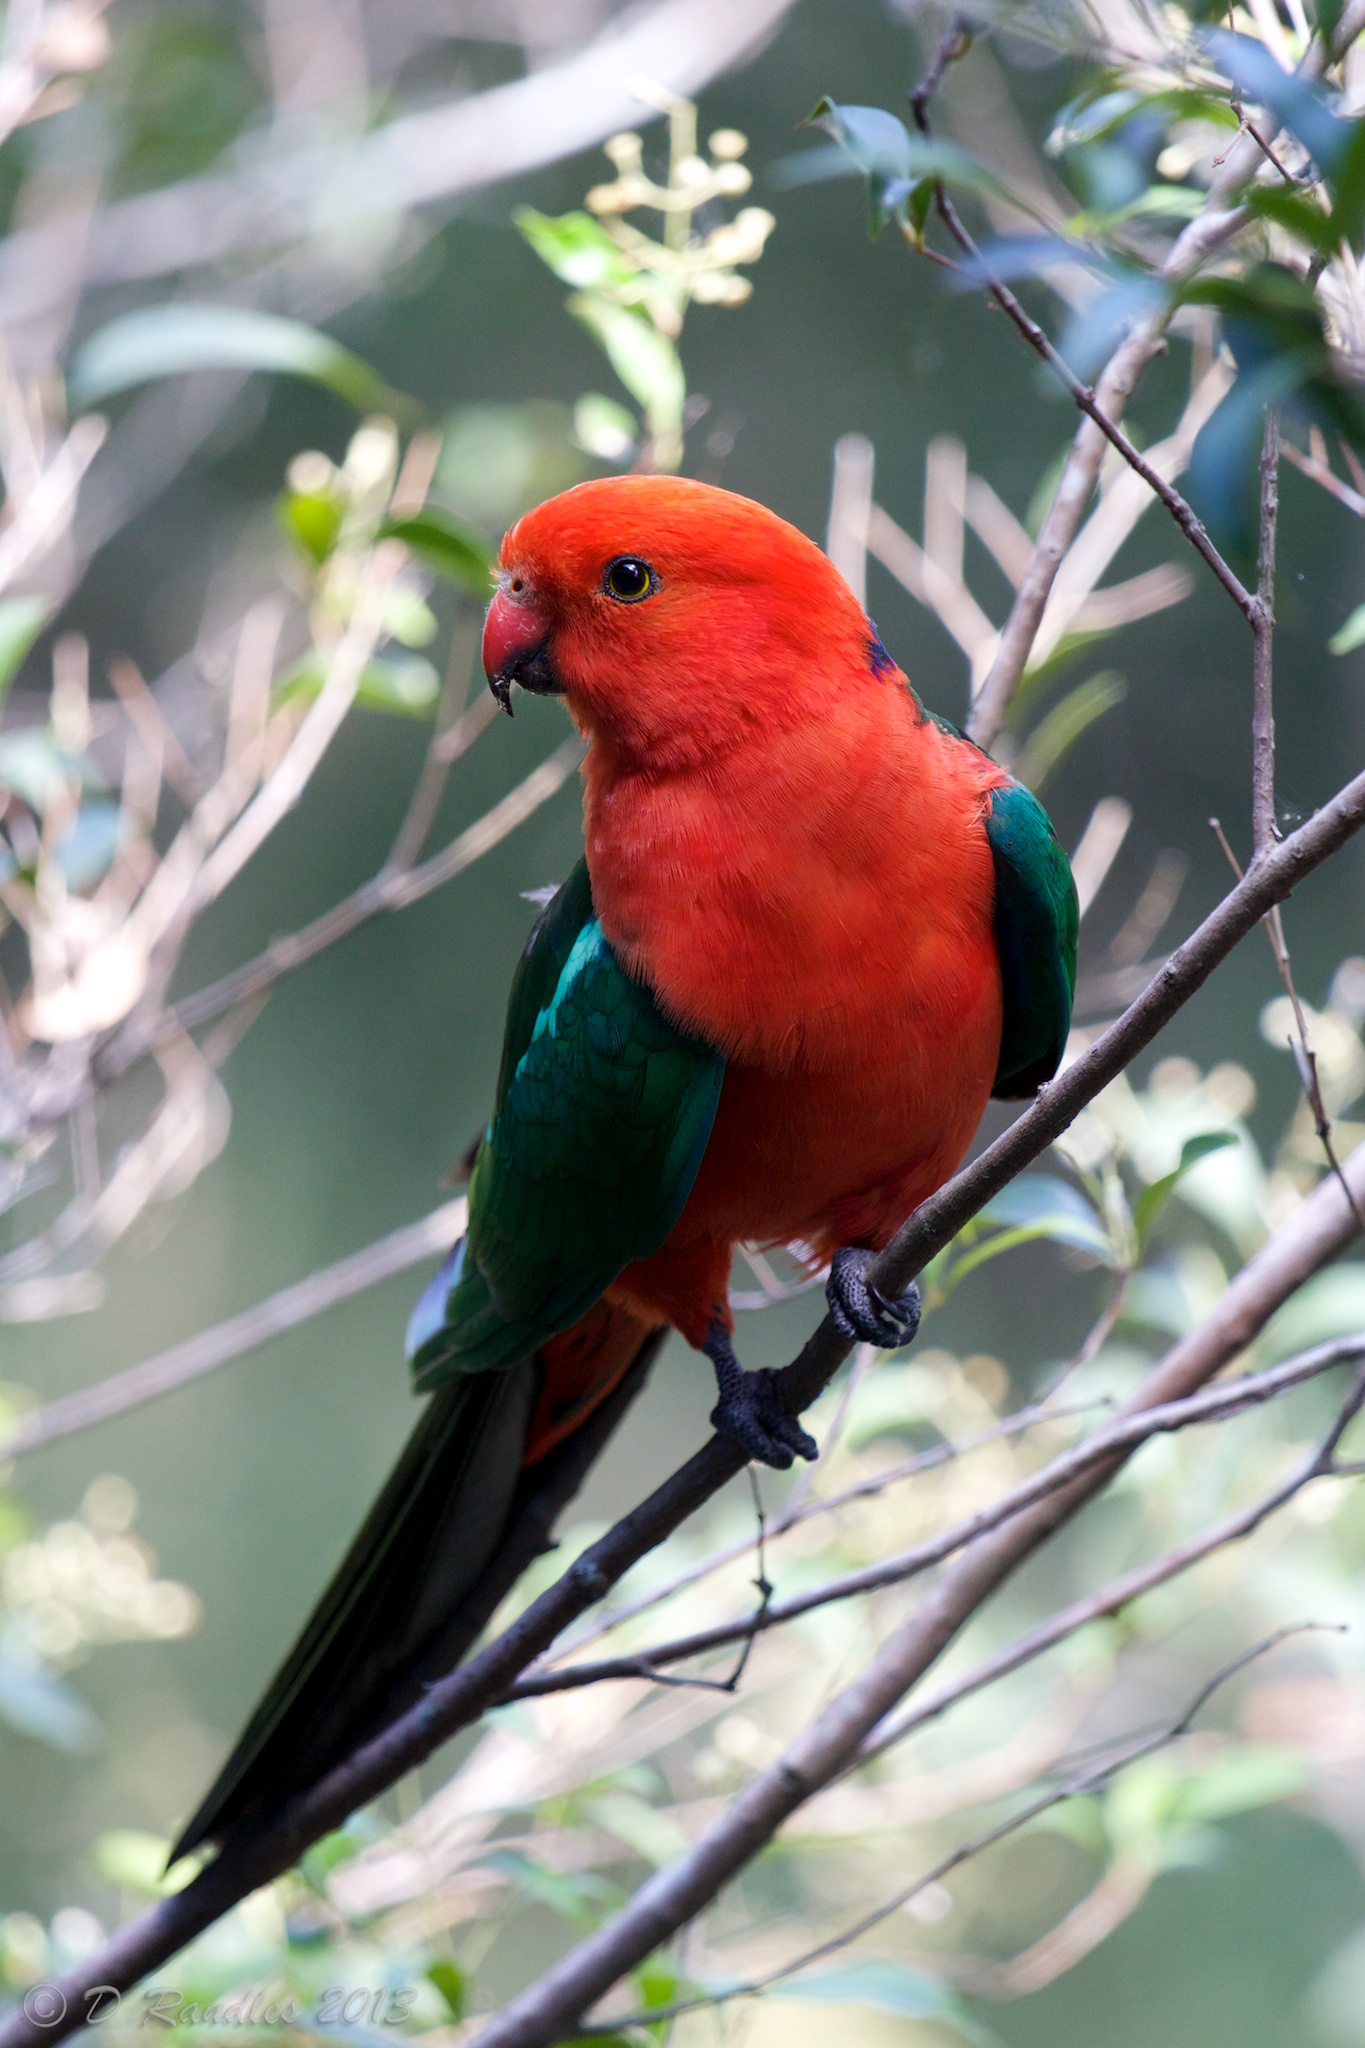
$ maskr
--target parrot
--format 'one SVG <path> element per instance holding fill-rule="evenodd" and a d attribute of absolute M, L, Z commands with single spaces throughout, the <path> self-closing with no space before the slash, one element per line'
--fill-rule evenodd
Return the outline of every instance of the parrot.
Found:
<path fill-rule="evenodd" d="M 415 1702 L 476 1640 L 606 1442 L 670 1328 L 711 1360 L 719 1398 L 710 1420 L 751 1459 L 781 1470 L 817 1454 L 813 1438 L 777 1401 L 772 1372 L 744 1369 L 735 1352 L 728 1277 L 737 1245 L 790 1246 L 826 1280 L 829 1310 L 844 1337 L 895 1350 L 916 1334 L 919 1290 L 888 1300 L 867 1282 L 870 1259 L 963 1159 L 990 1098 L 1029 1098 L 1058 1070 L 1070 1028 L 1079 911 L 1069 863 L 1043 807 L 1006 769 L 922 704 L 844 577 L 812 540 L 757 501 L 686 478 L 638 473 L 585 481 L 526 512 L 503 538 L 481 652 L 491 692 L 510 713 L 513 690 L 560 698 L 583 739 L 583 856 L 537 919 L 512 980 L 492 1112 L 471 1167 L 466 1232 L 419 1298 L 407 1332 L 415 1389 L 432 1399 L 319 1605 L 171 1855 L 229 1842 L 282 1810 Z"/>

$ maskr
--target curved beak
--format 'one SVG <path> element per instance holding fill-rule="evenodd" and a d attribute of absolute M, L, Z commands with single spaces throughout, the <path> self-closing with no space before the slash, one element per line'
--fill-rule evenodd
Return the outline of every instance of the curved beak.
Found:
<path fill-rule="evenodd" d="M 494 597 L 486 615 L 482 646 L 482 659 L 491 692 L 509 716 L 512 712 L 510 693 L 513 682 L 536 694 L 560 694 L 563 690 L 554 669 L 549 647 L 550 625 L 545 615 L 530 602 L 518 602 L 501 589 Z"/>

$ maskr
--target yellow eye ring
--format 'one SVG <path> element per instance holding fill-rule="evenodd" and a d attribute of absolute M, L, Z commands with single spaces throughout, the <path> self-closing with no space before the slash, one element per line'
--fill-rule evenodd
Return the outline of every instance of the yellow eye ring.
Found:
<path fill-rule="evenodd" d="M 638 603 L 650 595 L 657 587 L 657 579 L 650 565 L 638 557 L 627 555 L 616 558 L 608 564 L 604 574 L 603 586 L 606 593 L 620 603 Z"/>

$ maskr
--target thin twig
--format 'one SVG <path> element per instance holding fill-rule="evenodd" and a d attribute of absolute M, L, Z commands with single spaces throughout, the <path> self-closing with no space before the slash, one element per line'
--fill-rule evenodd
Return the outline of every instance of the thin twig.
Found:
<path fill-rule="evenodd" d="M 0 2022 L 0 2048 L 35 2048 L 77 2025 L 83 1993 L 98 1982 L 126 1988 L 176 1952 L 236 1902 L 292 1864 L 305 1849 L 482 1714 L 570 1624 L 742 1468 L 743 1455 L 731 1440 L 713 1436 L 688 1462 L 588 1549 L 499 1636 L 427 1692 L 422 1701 L 259 1832 L 237 1842 L 188 1884 L 129 1923 L 60 1981 L 70 2023 L 42 2029 L 17 2009 Z M 1009 1180 L 1052 1142 L 1086 1103 L 1142 1049 L 1267 910 L 1365 823 L 1364 774 L 1267 855 L 1172 956 L 1144 994 L 993 1145 L 918 1211 L 868 1271 L 873 1285 L 893 1296 Z M 1211 1317 L 1163 1359 L 1130 1405 L 1150 1406 L 1194 1392 L 1247 1344 L 1274 1309 L 1350 1240 L 1357 1222 L 1334 1182 L 1324 1182 L 1234 1279 Z M 926 1600 L 911 1636 L 892 1639 L 914 1671 L 893 1697 L 933 1662 L 967 1618 L 1024 1557 L 1106 1482 L 1109 1468 L 1102 1466 L 967 1549 Z M 828 1318 L 776 1383 L 783 1403 L 798 1413 L 828 1381 L 851 1348 Z M 599 1984 L 596 1960 L 585 1981 L 555 1978 L 554 2012 L 584 2010 L 619 1973 L 610 1926 L 594 1958 L 607 1958 L 609 1975 Z M 773 1788 L 767 1779 L 755 1810 L 746 1792 L 731 1813 L 756 1849 L 787 1810 L 763 1803 Z M 628 1955 L 652 1910 L 653 1880 L 639 1896 L 621 1954 Z M 646 1954 L 689 1912 L 684 1898 L 681 1915 L 646 1936 Z M 1346 1176 L 1365 1175 L 1365 1155 L 1353 1154 Z M 554 2018 L 549 2032 L 526 2037 L 548 2042 L 567 2030 Z"/>
<path fill-rule="evenodd" d="M 790 1494 L 767 1528 L 769 1543 L 795 1528 L 836 1513 L 857 1502 L 877 1497 L 892 1487 L 968 1455 L 975 1450 L 1024 1434 L 1039 1424 L 1068 1420 L 1110 1404 L 1106 1401 L 1091 1401 L 1067 1407 L 1053 1407 L 1054 1387 L 1043 1402 L 1029 1406 L 968 1437 L 942 1442 L 858 1481 L 835 1494 L 800 1499 L 794 1507 Z M 562 1659 L 578 1653 L 648 1611 L 663 1604 L 738 1560 L 749 1550 L 751 1538 L 745 1537 L 684 1568 L 668 1581 L 624 1605 L 606 1610 L 587 1628 L 557 1648 L 555 1669 L 561 1668 Z M 823 1461 L 833 1432 L 833 1424 L 820 1449 Z"/>
<path fill-rule="evenodd" d="M 406 908 L 465 871 L 554 795 L 574 772 L 583 754 L 579 740 L 572 738 L 565 741 L 493 807 L 430 859 L 408 870 L 382 870 L 348 897 L 296 932 L 276 939 L 260 955 L 189 997 L 111 1047 L 97 1064 L 98 1078 L 109 1079 L 126 1070 L 171 1031 L 192 1029 L 268 987 L 377 915 Z M 472 708 L 465 733 L 477 732 L 483 704 Z"/>
<path fill-rule="evenodd" d="M 936 189 L 936 208 L 949 232 L 972 261 L 991 296 L 1025 340 L 1058 376 L 1072 399 L 1167 509 L 1174 521 L 1254 629 L 1258 616 L 1257 600 L 1222 556 L 1187 500 L 1146 459 L 1097 399 L 1095 391 L 1079 379 L 1048 337 L 1006 285 L 991 277 L 983 256 L 941 184 Z"/>
<path fill-rule="evenodd" d="M 280 1291 L 251 1308 L 142 1363 L 86 1389 L 56 1399 L 21 1416 L 0 1444 L 0 1458 L 8 1461 L 89 1428 L 197 1380 L 288 1330 L 449 1248 L 465 1227 L 467 1204 L 463 1196 L 341 1260 Z"/>
<path fill-rule="evenodd" d="M 1266 407 L 1259 471 L 1260 483 L 1256 604 L 1253 619 L 1252 802 L 1253 858 L 1259 858 L 1277 838 L 1275 795 L 1275 733 L 1273 707 L 1274 592 L 1278 511 L 1279 419 L 1276 407 Z"/>
<path fill-rule="evenodd" d="M 1087 417 L 1078 430 L 999 641 L 997 651 L 969 714 L 967 732 L 978 744 L 990 749 L 999 735 L 1033 647 L 1060 566 L 1074 538 L 1100 471 L 1106 442 L 1097 424 Z M 1188 279 L 1229 243 L 1250 217 L 1236 198 L 1261 161 L 1258 141 L 1248 136 L 1238 140 L 1211 186 L 1201 214 L 1181 231 L 1160 269 L 1160 279 L 1172 287 Z M 1143 371 L 1161 347 L 1170 312 L 1162 307 L 1135 325 L 1110 358 L 1095 385 L 1096 405 L 1110 422 L 1119 420 Z M 1300 80 L 1316 79 L 1349 48 L 1365 26 L 1365 0 L 1350 0 L 1327 47 L 1318 36 L 1312 40 L 1294 76 Z"/>
<path fill-rule="evenodd" d="M 1116 1777 L 1135 1762 L 1167 1748 L 1189 1733 L 1200 1714 L 1217 1692 L 1249 1666 L 1290 1638 L 1316 1630 L 1344 1633 L 1344 1624 L 1307 1622 L 1280 1628 L 1212 1674 L 1176 1720 L 1161 1729 L 1119 1745 L 1106 1744 L 1107 1759 L 1090 1765 L 1030 1801 L 1012 1815 L 949 1852 L 940 1862 L 833 1936 L 768 1971 L 737 1984 L 668 2005 L 581 2026 L 579 2038 L 586 2040 L 671 2019 L 695 2010 L 713 2008 L 739 1998 L 752 1997 L 845 1950 L 913 1900 L 986 1851 L 1057 1806 L 1078 1797 L 1091 1797 L 1108 1789 Z"/>
<path fill-rule="evenodd" d="M 861 1675 L 834 1697 L 773 1763 L 756 1774 L 731 1805 L 681 1856 L 649 1878 L 620 1912 L 519 1995 L 474 2038 L 478 2048 L 547 2048 L 581 2026 L 583 2016 L 617 1981 L 697 1914 L 761 1851 L 791 1814 L 819 1791 L 908 1730 L 912 1716 L 888 1725 L 889 1714 L 989 1594 L 1105 1481 L 1095 1474 L 971 1547 L 910 1618 L 887 1639 Z M 1166 1560 L 1153 1584 L 1188 1567 L 1197 1555 L 1246 1533 L 1306 1482 L 1300 1473 L 1255 1508 Z M 1365 1371 L 1360 1371 L 1330 1436 L 1312 1458 L 1313 1474 L 1330 1469 L 1337 1442 L 1365 1396 Z M 1112 1590 L 1116 1606 L 1126 1605 L 1146 1584 L 1136 1572 Z M 1016 1662 L 1038 1653 L 1047 1625 L 1015 1646 Z M 1004 1653 L 991 1666 L 1014 1669 Z"/>
<path fill-rule="evenodd" d="M 1365 517 L 1365 497 L 1338 478 L 1326 463 L 1304 453 L 1289 442 L 1283 442 L 1281 453 L 1289 463 L 1329 492 L 1358 517 Z"/>
<path fill-rule="evenodd" d="M 1272 954 L 1294 1015 L 1297 1038 L 1291 1037 L 1287 1042 L 1314 1120 L 1314 1127 L 1329 1167 L 1351 1203 L 1360 1228 L 1365 1232 L 1365 1216 L 1342 1172 L 1332 1136 L 1332 1128 L 1321 1089 L 1316 1056 L 1309 1039 L 1305 1013 L 1293 977 L 1280 906 L 1273 906 L 1262 921 Z M 1243 873 L 1219 820 L 1211 817 L 1210 824 L 1233 871 L 1240 879 Z"/>
<path fill-rule="evenodd" d="M 921 1574 L 1116 1455 L 1131 1453 L 1155 1436 L 1223 1420 L 1275 1399 L 1340 1365 L 1365 1355 L 1365 1335 L 1326 1343 L 1262 1373 L 1219 1384 L 1187 1398 L 1143 1410 L 1101 1430 L 987 1505 L 910 1549 L 833 1578 L 786 1599 L 767 1602 L 761 1620 L 741 1616 L 622 1657 L 529 1675 L 509 1690 L 508 1699 L 535 1697 L 623 1678 L 655 1679 L 664 1666 L 751 1639 L 756 1630 L 774 1628 L 832 1603 L 898 1584 Z"/>

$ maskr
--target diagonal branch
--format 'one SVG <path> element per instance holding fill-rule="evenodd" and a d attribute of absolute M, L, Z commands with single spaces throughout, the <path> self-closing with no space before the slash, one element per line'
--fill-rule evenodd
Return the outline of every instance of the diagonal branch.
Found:
<path fill-rule="evenodd" d="M 250 1308 L 140 1364 L 22 1415 L 0 1445 L 0 1456 L 7 1462 L 137 1407 L 200 1378 L 296 1326 L 447 1249 L 466 1227 L 467 1203 L 462 1196 L 340 1261 L 321 1269 Z"/>
<path fill-rule="evenodd" d="M 128 1987 L 172 1955 L 238 1901 L 293 1864 L 301 1852 L 485 1712 L 562 1631 L 742 1468 L 743 1454 L 730 1440 L 713 1436 L 690 1460 L 586 1551 L 497 1638 L 431 1689 L 417 1706 L 357 1752 L 259 1835 L 233 1845 L 181 1890 L 131 1922 L 60 1982 L 68 2018 L 62 2027 L 39 2027 L 15 2010 L 0 2025 L 0 2048 L 34 2048 L 81 2023 L 81 1999 L 98 1983 Z M 1265 912 L 1365 824 L 1365 773 L 1254 867 L 1168 962 L 1140 999 L 990 1148 L 920 1209 L 870 1269 L 875 1285 L 892 1296 L 1014 1175 L 1045 1149 L 1087 1102 L 1147 1044 Z M 1327 1181 L 1236 1277 L 1207 1323 L 1167 1354 L 1130 1405 L 1152 1406 L 1193 1393 L 1246 1345 L 1277 1306 L 1346 1244 L 1356 1229 L 1353 1212 L 1335 1181 Z M 896 1638 L 915 1669 L 889 1693 L 858 1739 L 881 1718 L 1016 1564 L 1106 1482 L 1112 1467 L 1101 1466 L 968 1547 L 919 1611 L 913 1645 Z M 828 1319 L 777 1382 L 784 1402 L 798 1413 L 827 1384 L 850 1348 Z M 568 1997 L 579 2013 L 620 1973 L 613 1967 L 603 1984 L 591 1973 Z M 761 1802 L 754 1847 L 785 1817 L 781 1801 L 769 1809 Z M 1346 1162 L 1347 1185 L 1365 1192 L 1365 1152 Z M 588 1437 L 613 1421 L 610 1402 L 582 1433 Z M 741 1799 L 740 1824 L 754 1810 Z"/>
<path fill-rule="evenodd" d="M 1325 1344 L 1260 1373 L 1225 1381 L 1188 1397 L 1140 1410 L 1099 1431 L 983 1508 L 907 1550 L 808 1588 L 784 1600 L 767 1599 L 759 1612 L 719 1623 L 633 1654 L 531 1674 L 509 1689 L 507 1699 L 534 1697 L 622 1678 L 656 1679 L 661 1667 L 743 1641 L 830 1603 L 897 1584 L 926 1571 L 1119 1453 L 1130 1454 L 1155 1436 L 1223 1419 L 1274 1399 L 1336 1367 L 1365 1355 L 1365 1334 Z"/>
<path fill-rule="evenodd" d="M 771 1765 L 755 1775 L 733 1803 L 682 1856 L 649 1879 L 617 1916 L 547 1972 L 475 2037 L 477 2048 L 552 2048 L 613 1985 L 688 1922 L 770 1841 L 787 1818 L 816 1792 L 875 1752 L 876 1735 L 902 1697 L 935 1662 L 985 1600 L 1059 1527 L 1097 1494 L 1126 1459 L 1123 1453 L 970 1547 L 907 1621 L 891 1635 L 861 1675 L 835 1697 Z M 1282 1298 L 1306 1277 L 1301 1261 L 1333 1256 L 1355 1231 L 1354 1218 L 1334 1181 L 1327 1181 L 1286 1231 L 1243 1270 L 1206 1323 L 1156 1367 L 1130 1405 L 1136 1409 L 1207 1380 L 1236 1353 Z M 1365 1398 L 1365 1373 L 1360 1373 L 1326 1443 L 1313 1454 L 1313 1473 L 1329 1471 L 1341 1434 Z M 1124 1604 L 1142 1589 L 1135 1573 L 1114 1604 Z M 1286 1492 L 1282 1490 L 1250 1512 L 1264 1517 Z M 1215 1543 L 1233 1540 L 1240 1530 L 1220 1524 Z M 1350 1164 L 1365 1183 L 1365 1156 L 1357 1153 Z M 1306 1211 L 1322 1197 L 1317 1216 L 1309 1222 Z M 1297 1474 L 1288 1485 L 1293 1492 L 1304 1482 Z"/>
<path fill-rule="evenodd" d="M 999 735 L 1036 638 L 1057 572 L 1074 538 L 1096 482 L 1104 453 L 1105 437 L 1093 418 L 1085 419 L 1078 430 L 1035 545 L 1032 559 L 1002 631 L 998 651 L 972 708 L 966 729 L 977 743 L 989 749 Z M 1245 133 L 1236 140 L 1209 191 L 1203 212 L 1181 231 L 1161 268 L 1161 280 L 1172 287 L 1190 278 L 1246 224 L 1248 214 L 1234 199 L 1259 166 L 1260 146 Z M 1162 347 L 1169 313 L 1163 308 L 1139 322 L 1110 358 L 1094 388 L 1095 406 L 1111 424 L 1119 421 L 1143 371 Z M 1365 28 L 1365 0 L 1348 0 L 1327 48 L 1319 37 L 1312 39 L 1295 75 L 1304 80 L 1316 79 L 1344 54 Z"/>

